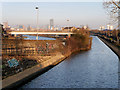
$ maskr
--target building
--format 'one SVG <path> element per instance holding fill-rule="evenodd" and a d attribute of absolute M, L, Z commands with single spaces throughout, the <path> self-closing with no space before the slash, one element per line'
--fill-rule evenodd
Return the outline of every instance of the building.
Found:
<path fill-rule="evenodd" d="M 29 25 L 27 28 L 28 31 L 32 30 L 32 27 Z"/>
<path fill-rule="evenodd" d="M 104 30 L 106 28 L 104 26 L 100 26 L 99 30 Z"/>
<path fill-rule="evenodd" d="M 111 30 L 113 30 L 113 26 L 111 24 L 110 29 Z"/>
<path fill-rule="evenodd" d="M 16 28 L 11 28 L 12 31 L 16 30 L 14 29 Z"/>
<path fill-rule="evenodd" d="M 74 27 L 64 27 L 63 26 L 62 31 L 73 31 L 77 29 Z"/>
<path fill-rule="evenodd" d="M 90 30 L 88 26 L 88 25 L 84 26 L 81 28 L 85 30 Z"/>
<path fill-rule="evenodd" d="M 54 20 L 52 19 L 50 19 L 50 25 L 49 29 L 52 30 L 54 30 Z"/>
<path fill-rule="evenodd" d="M 25 26 L 23 25 L 19 25 L 18 29 L 19 27 L 19 30 L 25 30 Z"/>
<path fill-rule="evenodd" d="M 82 29 L 83 28 L 78 28 L 80 27 L 76 28 L 77 31 L 78 29 L 78 31 Z"/>
<path fill-rule="evenodd" d="M 8 22 L 3 22 L 3 28 L 8 28 Z"/>
<path fill-rule="evenodd" d="M 10 30 L 11 27 L 8 25 L 8 22 L 3 22 L 3 26 L 4 30 L 7 30 L 5 31 Z"/>

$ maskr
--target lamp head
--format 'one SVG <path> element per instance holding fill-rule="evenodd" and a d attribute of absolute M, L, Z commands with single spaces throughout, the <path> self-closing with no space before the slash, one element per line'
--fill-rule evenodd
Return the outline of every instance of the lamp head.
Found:
<path fill-rule="evenodd" d="M 35 9 L 38 10 L 38 6 L 36 6 Z"/>

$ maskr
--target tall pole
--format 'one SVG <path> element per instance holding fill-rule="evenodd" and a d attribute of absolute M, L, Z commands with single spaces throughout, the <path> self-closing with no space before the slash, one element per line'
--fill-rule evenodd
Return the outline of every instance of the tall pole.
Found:
<path fill-rule="evenodd" d="M 68 33 L 69 31 L 69 19 L 67 20 L 68 22 Z"/>
<path fill-rule="evenodd" d="M 39 27 L 38 24 L 39 14 L 39 10 L 38 6 L 36 6 L 37 16 L 37 21 L 36 19 L 37 23 L 37 35 L 36 40 L 38 40 L 38 31 Z"/>

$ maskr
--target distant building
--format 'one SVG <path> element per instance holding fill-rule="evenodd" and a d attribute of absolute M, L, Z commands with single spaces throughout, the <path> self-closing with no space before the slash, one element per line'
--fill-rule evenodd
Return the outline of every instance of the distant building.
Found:
<path fill-rule="evenodd" d="M 87 26 L 83 26 L 84 29 L 87 29 Z"/>
<path fill-rule="evenodd" d="M 104 30 L 106 28 L 104 26 L 100 26 L 99 30 Z"/>
<path fill-rule="evenodd" d="M 27 28 L 28 31 L 32 30 L 32 27 L 29 25 Z"/>
<path fill-rule="evenodd" d="M 88 26 L 88 25 L 84 26 L 83 25 L 82 29 L 89 30 L 90 30 Z"/>
<path fill-rule="evenodd" d="M 3 22 L 3 28 L 8 28 L 8 22 Z"/>
<path fill-rule="evenodd" d="M 50 19 L 50 25 L 49 29 L 52 30 L 54 30 L 54 20 L 52 19 Z"/>
<path fill-rule="evenodd" d="M 110 25 L 107 25 L 107 29 L 110 29 Z"/>
<path fill-rule="evenodd" d="M 4 30 L 10 30 L 10 25 L 9 27 L 8 22 L 3 22 L 3 26 Z"/>
<path fill-rule="evenodd" d="M 76 28 L 76 30 L 81 30 L 83 28 L 78 28 L 80 27 Z"/>
<path fill-rule="evenodd" d="M 77 28 L 73 27 L 64 27 L 63 26 L 62 31 L 73 31 Z"/>
<path fill-rule="evenodd" d="M 113 30 L 113 26 L 111 25 L 107 25 L 107 29 L 109 30 Z"/>
<path fill-rule="evenodd" d="M 53 29 L 55 29 L 57 32 L 58 28 L 59 27 L 57 27 Z"/>
<path fill-rule="evenodd" d="M 11 30 L 15 30 L 15 28 L 11 28 Z"/>
<path fill-rule="evenodd" d="M 111 24 L 110 29 L 111 30 L 113 30 L 113 26 Z"/>
<path fill-rule="evenodd" d="M 19 25 L 18 29 L 19 27 L 19 30 L 25 30 L 25 26 L 23 25 Z"/>

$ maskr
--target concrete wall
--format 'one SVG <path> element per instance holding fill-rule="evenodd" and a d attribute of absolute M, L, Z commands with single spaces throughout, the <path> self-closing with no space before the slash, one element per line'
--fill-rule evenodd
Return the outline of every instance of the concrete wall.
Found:
<path fill-rule="evenodd" d="M 100 37 L 97 37 L 102 41 L 111 49 L 112 49 L 115 54 L 116 52 L 116 54 L 120 59 L 120 49 L 116 46 L 104 39 Z"/>

